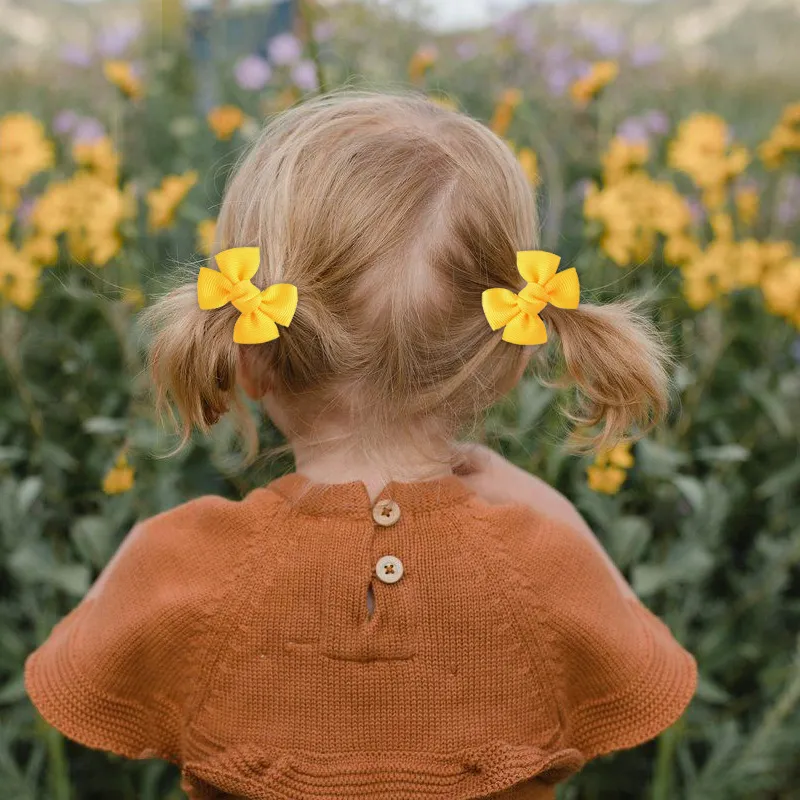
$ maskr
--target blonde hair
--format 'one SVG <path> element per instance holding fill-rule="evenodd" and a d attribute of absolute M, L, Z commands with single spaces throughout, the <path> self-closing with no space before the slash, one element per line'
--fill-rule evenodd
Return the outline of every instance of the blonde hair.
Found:
<path fill-rule="evenodd" d="M 291 413 L 290 437 L 314 437 L 315 419 L 338 415 L 343 424 L 342 436 L 368 453 L 385 452 L 403 437 L 451 440 L 501 397 L 529 354 L 528 349 L 501 340 L 502 330 L 492 331 L 481 308 L 482 290 L 499 286 L 518 291 L 525 283 L 516 268 L 516 251 L 538 248 L 536 208 L 530 184 L 510 148 L 482 123 L 411 93 L 390 94 L 347 91 L 320 96 L 274 117 L 243 159 L 227 187 L 217 227 L 216 251 L 236 246 L 259 246 L 262 264 L 252 283 L 260 287 L 286 281 L 298 286 L 298 306 L 290 326 L 280 328 L 279 338 L 262 345 L 236 345 L 231 334 L 239 312 L 230 305 L 209 312 L 198 309 L 195 276 L 145 311 L 145 321 L 154 331 L 149 357 L 161 410 L 173 401 L 182 419 L 183 445 L 195 426 L 205 432 L 232 407 L 236 408 L 252 458 L 257 448 L 257 433 L 236 390 L 237 357 L 241 356 Z M 641 437 L 665 415 L 668 405 L 667 353 L 652 323 L 638 312 L 640 300 L 629 299 L 600 306 L 583 302 L 575 311 L 548 306 L 541 312 L 552 341 L 559 341 L 563 375 L 545 385 L 577 388 L 577 406 L 566 414 L 580 428 L 603 424 L 594 435 L 575 429 L 568 444 L 579 451 L 610 448 L 635 424 Z"/>

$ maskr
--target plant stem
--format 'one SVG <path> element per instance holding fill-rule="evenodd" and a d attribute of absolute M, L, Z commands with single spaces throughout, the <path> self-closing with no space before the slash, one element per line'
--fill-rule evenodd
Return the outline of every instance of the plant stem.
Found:
<path fill-rule="evenodd" d="M 318 85 L 318 92 L 323 94 L 326 90 L 326 86 L 324 72 L 320 56 L 318 44 L 315 39 L 313 33 L 313 12 L 310 3 L 306 0 L 298 0 L 298 7 L 305 31 L 305 38 L 307 42 L 311 58 L 315 65 Z"/>
<path fill-rule="evenodd" d="M 19 347 L 18 349 L 20 327 L 9 313 L 4 310 L 2 317 L 2 333 L 0 337 L 0 352 L 12 381 L 16 388 L 27 414 L 29 423 L 33 431 L 40 439 L 44 437 L 44 430 L 43 419 L 36 405 L 18 359 Z"/>
<path fill-rule="evenodd" d="M 70 800 L 71 794 L 71 789 L 67 764 L 64 752 L 64 737 L 54 728 L 48 725 L 44 733 L 47 748 L 49 763 L 48 779 L 49 785 L 49 797 L 53 800 Z"/>
<path fill-rule="evenodd" d="M 675 750 L 679 736 L 675 725 L 662 732 L 657 742 L 657 753 L 654 778 L 652 788 L 652 800 L 669 800 L 674 797 L 672 790 L 672 764 Z"/>

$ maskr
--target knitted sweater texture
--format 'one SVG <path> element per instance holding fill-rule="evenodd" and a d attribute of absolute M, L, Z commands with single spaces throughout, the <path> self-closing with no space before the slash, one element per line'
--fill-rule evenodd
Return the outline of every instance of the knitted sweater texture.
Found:
<path fill-rule="evenodd" d="M 553 798 L 553 786 L 602 753 L 635 746 L 657 735 L 680 717 L 696 690 L 697 664 L 661 621 L 637 600 L 622 595 L 603 558 L 579 531 L 524 504 L 488 505 L 454 474 L 429 481 L 388 483 L 373 504 L 364 483 L 318 484 L 291 472 L 235 501 L 206 495 L 136 524 L 88 593 L 25 661 L 25 688 L 43 717 L 72 740 L 133 759 L 158 758 L 176 763 L 189 798 L 435 800 L 505 797 Z M 375 605 L 370 615 L 366 599 L 370 586 Z"/>

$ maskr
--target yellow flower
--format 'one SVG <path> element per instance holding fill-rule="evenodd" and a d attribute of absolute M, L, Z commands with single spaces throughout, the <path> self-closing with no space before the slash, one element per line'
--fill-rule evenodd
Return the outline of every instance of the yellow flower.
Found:
<path fill-rule="evenodd" d="M 687 174 L 703 192 L 703 202 L 710 209 L 718 208 L 724 203 L 726 186 L 731 179 L 742 172 L 749 162 L 750 157 L 745 147 L 728 144 L 729 130 L 724 120 L 715 114 L 705 113 L 696 113 L 680 123 L 676 137 L 670 144 L 668 150 L 668 162 L 670 166 Z"/>
<path fill-rule="evenodd" d="M 537 184 L 539 181 L 538 158 L 535 152 L 529 148 L 521 148 L 517 154 L 518 160 L 528 180 L 532 184 Z"/>
<path fill-rule="evenodd" d="M 739 249 L 736 243 L 723 238 L 712 240 L 707 248 L 681 267 L 683 278 L 683 293 L 690 307 L 696 310 L 703 308 L 723 294 L 735 287 L 738 270 Z"/>
<path fill-rule="evenodd" d="M 796 320 L 800 318 L 800 257 L 785 262 L 780 266 L 767 270 L 761 281 L 761 290 L 768 310 L 773 314 L 787 318 L 796 324 Z"/>
<path fill-rule="evenodd" d="M 141 308 L 145 302 L 145 296 L 139 288 L 135 287 L 124 287 L 122 293 L 122 300 L 125 304 L 134 308 Z"/>
<path fill-rule="evenodd" d="M 618 444 L 608 452 L 607 457 L 608 462 L 615 466 L 628 469 L 634 465 L 634 458 L 630 451 L 631 443 L 627 442 Z"/>
<path fill-rule="evenodd" d="M 39 293 L 39 281 L 40 269 L 24 251 L 19 251 L 8 241 L 0 240 L 0 298 L 4 298 L 22 310 L 29 310 L 33 305 Z"/>
<path fill-rule="evenodd" d="M 512 120 L 514 111 L 522 101 L 522 94 L 519 89 L 509 88 L 502 92 L 494 111 L 492 119 L 490 123 L 491 130 L 499 136 L 504 136 L 508 129 Z"/>
<path fill-rule="evenodd" d="M 701 251 L 699 243 L 689 235 L 681 233 L 673 236 L 668 236 L 664 248 L 665 261 L 672 265 L 680 265 L 698 257 Z"/>
<path fill-rule="evenodd" d="M 800 103 L 794 103 L 785 108 L 779 121 L 771 132 L 769 137 L 758 148 L 761 159 L 767 169 L 775 169 L 781 166 L 784 162 L 787 154 L 800 152 Z"/>
<path fill-rule="evenodd" d="M 609 494 L 616 494 L 626 478 L 627 474 L 625 470 L 617 467 L 607 467 L 592 465 L 587 467 L 588 486 L 594 491 Z"/>
<path fill-rule="evenodd" d="M 600 246 L 611 259 L 621 267 L 633 261 L 641 261 L 649 257 L 656 242 L 653 201 L 653 182 L 642 170 L 635 170 L 609 187 L 599 190 L 595 185 L 591 185 L 584 198 L 584 214 L 587 219 L 600 221 L 605 229 Z"/>
<path fill-rule="evenodd" d="M 210 255 L 212 251 L 215 241 L 217 220 L 209 218 L 198 223 L 197 228 L 197 250 L 205 255 Z"/>
<path fill-rule="evenodd" d="M 72 185 L 70 181 L 54 181 L 49 184 L 35 202 L 32 210 L 30 219 L 36 230 L 43 234 L 47 234 L 53 237 L 65 231 L 70 223 L 72 212 Z"/>
<path fill-rule="evenodd" d="M 197 181 L 199 175 L 193 170 L 180 175 L 170 175 L 165 177 L 159 187 L 151 190 L 147 194 L 147 203 L 149 211 L 149 224 L 152 230 L 164 229 L 173 223 L 176 209 Z"/>
<path fill-rule="evenodd" d="M 110 138 L 106 136 L 89 143 L 76 143 L 73 147 L 73 158 L 78 164 L 94 173 L 110 184 L 116 184 L 118 179 L 119 157 Z"/>
<path fill-rule="evenodd" d="M 129 465 L 124 450 L 118 456 L 113 467 L 109 471 L 104 478 L 102 484 L 102 489 L 106 494 L 111 495 L 125 492 L 130 490 L 134 483 L 134 469 Z"/>
<path fill-rule="evenodd" d="M 429 69 L 435 64 L 438 57 L 438 52 L 436 48 L 431 46 L 419 48 L 412 57 L 409 63 L 408 70 L 411 81 L 415 83 L 420 83 Z"/>
<path fill-rule="evenodd" d="M 620 137 L 613 137 L 607 150 L 602 158 L 604 186 L 608 186 L 618 181 L 632 170 L 642 167 L 649 157 L 649 148 L 647 143 L 641 142 L 632 142 Z"/>
<path fill-rule="evenodd" d="M 54 145 L 45 135 L 44 127 L 40 121 L 25 113 L 11 113 L 0 118 L 0 206 L 7 209 L 13 208 L 19 202 L 19 190 L 27 184 L 33 176 L 53 166 L 54 162 Z"/>
<path fill-rule="evenodd" d="M 570 87 L 570 94 L 575 103 L 583 107 L 604 88 L 617 78 L 619 71 L 619 65 L 613 61 L 602 61 L 592 64 L 590 72 L 585 76 L 576 80 Z"/>
<path fill-rule="evenodd" d="M 23 242 L 22 252 L 34 262 L 42 266 L 50 266 L 55 264 L 58 258 L 58 244 L 55 238 L 45 235 L 35 235 Z"/>
<path fill-rule="evenodd" d="M 447 110 L 457 111 L 459 107 L 456 101 L 445 95 L 429 95 L 428 100 Z"/>
<path fill-rule="evenodd" d="M 797 102 L 787 105 L 784 109 L 780 120 L 785 126 L 789 127 L 800 124 L 800 102 Z"/>
<path fill-rule="evenodd" d="M 713 212 L 709 218 L 710 224 L 715 238 L 731 243 L 734 239 L 734 226 L 732 218 L 729 214 L 722 212 Z"/>
<path fill-rule="evenodd" d="M 110 185 L 104 180 L 91 172 L 80 170 L 72 179 L 72 216 L 67 233 L 67 240 L 71 254 L 76 260 L 102 266 L 119 252 L 122 242 L 117 230 L 119 223 L 129 215 L 131 210 L 125 194 L 115 185 Z"/>
<path fill-rule="evenodd" d="M 132 99 L 139 99 L 144 95 L 143 84 L 136 74 L 131 63 L 123 60 L 109 60 L 104 62 L 103 67 L 104 74 L 107 80 L 114 85 L 124 94 Z"/>
<path fill-rule="evenodd" d="M 221 140 L 227 140 L 231 138 L 234 132 L 241 127 L 245 119 L 244 113 L 239 107 L 232 105 L 225 105 L 214 108 L 207 114 L 207 122 L 217 138 Z"/>
<path fill-rule="evenodd" d="M 755 222 L 758 216 L 759 210 L 760 198 L 757 188 L 750 186 L 737 188 L 734 196 L 738 218 L 744 225 L 749 226 Z"/>

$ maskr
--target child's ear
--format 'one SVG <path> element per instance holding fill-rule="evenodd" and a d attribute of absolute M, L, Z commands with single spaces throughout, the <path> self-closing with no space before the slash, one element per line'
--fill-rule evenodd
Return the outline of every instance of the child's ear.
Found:
<path fill-rule="evenodd" d="M 237 359 L 237 381 L 251 399 L 258 402 L 271 388 L 270 384 L 263 372 L 254 365 L 253 349 L 259 345 L 239 345 Z"/>

